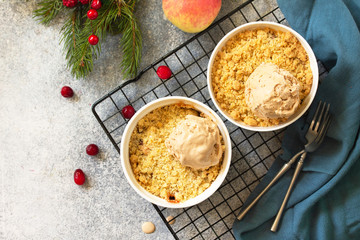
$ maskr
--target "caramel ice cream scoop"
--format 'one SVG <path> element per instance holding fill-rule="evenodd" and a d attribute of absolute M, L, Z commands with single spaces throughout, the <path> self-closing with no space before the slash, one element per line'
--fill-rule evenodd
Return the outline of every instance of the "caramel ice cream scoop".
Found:
<path fill-rule="evenodd" d="M 219 130 L 216 124 L 209 119 L 191 115 L 187 115 L 185 119 L 179 122 L 177 126 L 165 142 L 165 144 L 171 155 L 183 165 L 196 169 L 204 169 L 218 164 L 222 156 L 223 151 L 221 145 L 221 139 Z"/>
<path fill-rule="evenodd" d="M 296 78 L 289 72 L 280 68 L 276 65 L 271 63 L 263 63 L 257 67 L 249 77 L 245 83 L 245 99 L 248 106 L 257 117 L 262 118 L 267 118 L 271 119 L 278 118 L 287 118 L 294 114 L 300 104 L 299 89 L 300 88 Z"/>

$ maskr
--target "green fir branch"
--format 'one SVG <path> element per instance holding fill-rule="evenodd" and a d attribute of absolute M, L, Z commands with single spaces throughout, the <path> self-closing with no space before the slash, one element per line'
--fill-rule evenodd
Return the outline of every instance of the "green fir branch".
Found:
<path fill-rule="evenodd" d="M 98 11 L 98 15 L 97 19 L 93 20 L 88 19 L 86 14 L 90 7 L 78 3 L 74 8 L 69 9 L 68 18 L 61 30 L 61 38 L 60 43 L 62 43 L 67 63 L 67 67 L 71 70 L 71 74 L 77 78 L 83 78 L 89 75 L 94 66 L 93 62 L 97 59 L 101 51 L 101 43 L 105 40 L 107 33 L 123 33 L 120 42 L 123 52 L 123 58 L 121 63 L 121 67 L 125 78 L 131 77 L 135 76 L 140 63 L 142 43 L 141 42 L 141 33 L 133 13 L 136 0 L 109 0 L 107 1 L 102 1 L 102 6 Z M 34 11 L 34 17 L 40 18 L 42 23 L 49 23 L 63 7 L 61 0 L 44 0 L 39 3 L 40 8 Z M 97 45 L 93 46 L 88 42 L 88 37 L 93 34 L 99 37 L 99 41 Z"/>
<path fill-rule="evenodd" d="M 64 47 L 66 51 L 66 58 L 68 62 L 68 67 L 71 71 L 72 75 L 78 78 L 83 78 L 89 75 L 89 74 L 93 69 L 93 62 L 99 57 L 101 50 L 101 44 L 105 39 L 109 25 L 113 23 L 117 17 L 117 10 L 112 1 L 104 2 L 104 3 L 98 11 L 98 18 L 94 20 L 89 20 L 86 15 L 87 9 L 84 11 L 84 15 L 79 13 L 79 7 L 74 10 L 75 18 L 74 16 L 65 24 L 62 32 L 64 41 Z M 99 43 L 93 47 L 88 41 L 89 36 L 93 34 L 99 37 Z M 72 39 L 76 39 L 73 45 Z"/>
<path fill-rule="evenodd" d="M 82 21 L 83 16 L 81 11 L 82 5 L 73 9 L 68 19 L 65 23 L 61 31 L 62 36 L 60 41 L 63 45 L 64 50 L 67 61 L 67 66 L 71 71 L 72 75 L 77 78 L 86 77 L 87 73 L 92 71 L 93 68 L 92 53 L 91 51 L 87 51 L 89 47 L 86 41 L 84 45 L 84 40 L 81 35 L 83 26 Z M 81 51 L 81 53 L 78 52 Z"/>
<path fill-rule="evenodd" d="M 134 16 L 134 11 L 135 1 L 130 1 L 126 4 L 122 3 L 121 8 L 121 20 L 118 28 L 122 31 L 122 37 L 120 43 L 122 50 L 124 54 L 121 64 L 122 72 L 125 78 L 131 78 L 135 77 L 140 64 L 142 47 L 142 40 L 141 33 L 136 20 Z"/>
<path fill-rule="evenodd" d="M 37 8 L 34 12 L 34 17 L 42 23 L 46 25 L 58 15 L 61 10 L 65 8 L 62 3 L 62 0 L 42 0 L 42 1 L 38 3 L 39 8 Z"/>

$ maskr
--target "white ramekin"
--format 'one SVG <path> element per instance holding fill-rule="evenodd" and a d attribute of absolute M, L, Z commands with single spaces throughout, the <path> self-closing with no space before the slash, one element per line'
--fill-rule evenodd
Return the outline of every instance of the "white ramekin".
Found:
<path fill-rule="evenodd" d="M 214 103 L 216 107 L 224 117 L 234 124 L 242 128 L 249 130 L 262 132 L 278 130 L 287 126 L 291 124 L 301 117 L 307 110 L 310 106 L 315 96 L 318 86 L 319 75 L 318 71 L 318 67 L 317 63 L 316 58 L 310 46 L 307 42 L 302 36 L 292 29 L 279 23 L 261 21 L 259 22 L 253 22 L 242 25 L 238 27 L 231 31 L 222 38 L 213 51 L 208 64 L 207 75 L 207 83 L 211 98 Z M 260 29 L 262 28 L 268 28 L 273 29 L 277 31 L 288 32 L 292 33 L 299 41 L 302 45 L 307 53 L 310 62 L 310 66 L 313 76 L 313 80 L 311 90 L 307 97 L 303 101 L 301 105 L 297 111 L 289 118 L 284 122 L 278 125 L 266 127 L 259 127 L 247 125 L 245 123 L 238 121 L 234 119 L 227 113 L 221 108 L 214 95 L 212 87 L 212 83 L 211 74 L 212 68 L 216 55 L 220 51 L 227 41 L 239 33 L 247 30 Z"/>
<path fill-rule="evenodd" d="M 224 180 L 229 169 L 231 161 L 231 140 L 227 128 L 219 116 L 211 109 L 209 107 L 198 101 L 193 99 L 182 97 L 164 97 L 149 103 L 141 108 L 131 119 L 128 123 L 124 131 L 121 142 L 121 162 L 124 173 L 131 187 L 143 198 L 159 206 L 170 208 L 183 208 L 195 205 L 205 200 L 213 194 L 220 186 Z M 207 189 L 201 194 L 193 198 L 181 203 L 171 203 L 148 192 L 138 183 L 134 176 L 129 159 L 129 143 L 131 135 L 139 120 L 143 118 L 147 114 L 156 109 L 164 106 L 179 103 L 190 105 L 200 112 L 201 112 L 210 117 L 218 126 L 224 141 L 225 147 L 224 158 L 220 172 L 218 176 L 208 189 Z"/>

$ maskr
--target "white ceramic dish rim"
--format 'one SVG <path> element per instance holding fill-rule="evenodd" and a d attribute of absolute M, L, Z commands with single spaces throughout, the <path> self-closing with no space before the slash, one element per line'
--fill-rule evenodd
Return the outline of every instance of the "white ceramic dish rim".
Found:
<path fill-rule="evenodd" d="M 214 104 L 221 114 L 227 119 L 234 124 L 242 128 L 253 131 L 257 131 L 262 132 L 279 130 L 291 124 L 301 117 L 307 110 L 310 106 L 315 97 L 318 86 L 319 75 L 318 71 L 318 67 L 315 55 L 312 50 L 310 46 L 307 42 L 302 36 L 292 29 L 286 26 L 277 23 L 264 21 L 258 22 L 251 22 L 240 26 L 234 29 L 224 36 L 216 46 L 213 51 L 210 58 L 208 65 L 207 74 L 207 79 L 208 89 L 210 93 L 211 98 Z M 264 28 L 266 27 L 283 32 L 287 31 L 292 33 L 300 42 L 309 56 L 310 66 L 312 71 L 313 77 L 312 87 L 308 96 L 304 99 L 302 104 L 295 114 L 292 116 L 285 122 L 275 126 L 263 127 L 256 127 L 247 125 L 241 122 L 235 120 L 228 114 L 221 109 L 214 95 L 212 87 L 211 73 L 211 69 L 216 56 L 219 50 L 224 46 L 227 41 L 235 35 L 242 31 L 260 28 Z"/>
<path fill-rule="evenodd" d="M 121 142 L 121 164 L 126 178 L 133 189 L 142 197 L 148 201 L 159 206 L 170 208 L 183 208 L 195 205 L 205 200 L 209 197 L 220 187 L 226 176 L 230 167 L 232 150 L 230 137 L 227 129 L 224 123 L 221 119 L 211 108 L 196 100 L 184 97 L 164 97 L 149 103 L 141 108 L 131 119 L 128 123 L 124 131 Z M 197 110 L 204 113 L 217 123 L 224 140 L 225 148 L 223 163 L 218 176 L 208 189 L 207 189 L 201 194 L 193 198 L 181 203 L 171 203 L 148 192 L 138 183 L 134 176 L 129 160 L 129 142 L 132 133 L 139 120 L 143 118 L 149 112 L 160 107 L 178 103 L 182 103 L 192 105 Z"/>

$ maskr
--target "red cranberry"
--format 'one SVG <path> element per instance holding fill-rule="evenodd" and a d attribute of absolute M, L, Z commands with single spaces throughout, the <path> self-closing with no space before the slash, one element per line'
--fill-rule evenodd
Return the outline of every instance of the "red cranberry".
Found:
<path fill-rule="evenodd" d="M 131 105 L 129 105 L 125 106 L 122 110 L 122 115 L 125 117 L 123 118 L 129 119 L 135 114 L 135 110 L 134 109 Z"/>
<path fill-rule="evenodd" d="M 101 1 L 99 0 L 93 0 L 91 4 L 91 6 L 92 8 L 97 10 L 101 8 L 102 4 L 101 6 Z"/>
<path fill-rule="evenodd" d="M 166 66 L 162 65 L 164 66 L 159 66 L 156 72 L 157 72 L 158 77 L 164 80 L 168 79 L 170 78 L 172 74 L 170 68 Z"/>
<path fill-rule="evenodd" d="M 87 16 L 89 19 L 94 20 L 98 17 L 98 13 L 96 9 L 90 9 L 89 11 L 88 9 Z"/>
<path fill-rule="evenodd" d="M 89 36 L 88 40 L 91 45 L 96 45 L 98 43 L 99 39 L 96 35 L 93 35 Z"/>
<path fill-rule="evenodd" d="M 63 0 L 63 5 L 69 8 L 71 8 L 75 7 L 78 2 L 78 0 Z"/>
<path fill-rule="evenodd" d="M 76 169 L 74 173 L 74 182 L 78 185 L 83 185 L 85 182 L 85 176 L 84 172 L 80 169 Z"/>
<path fill-rule="evenodd" d="M 72 89 L 68 86 L 63 86 L 65 87 L 62 87 L 61 91 L 61 95 L 66 98 L 70 98 L 73 97 L 74 93 Z"/>
<path fill-rule="evenodd" d="M 94 156 L 98 154 L 99 150 L 98 146 L 94 144 L 89 144 L 86 148 L 86 153 L 91 156 Z"/>

